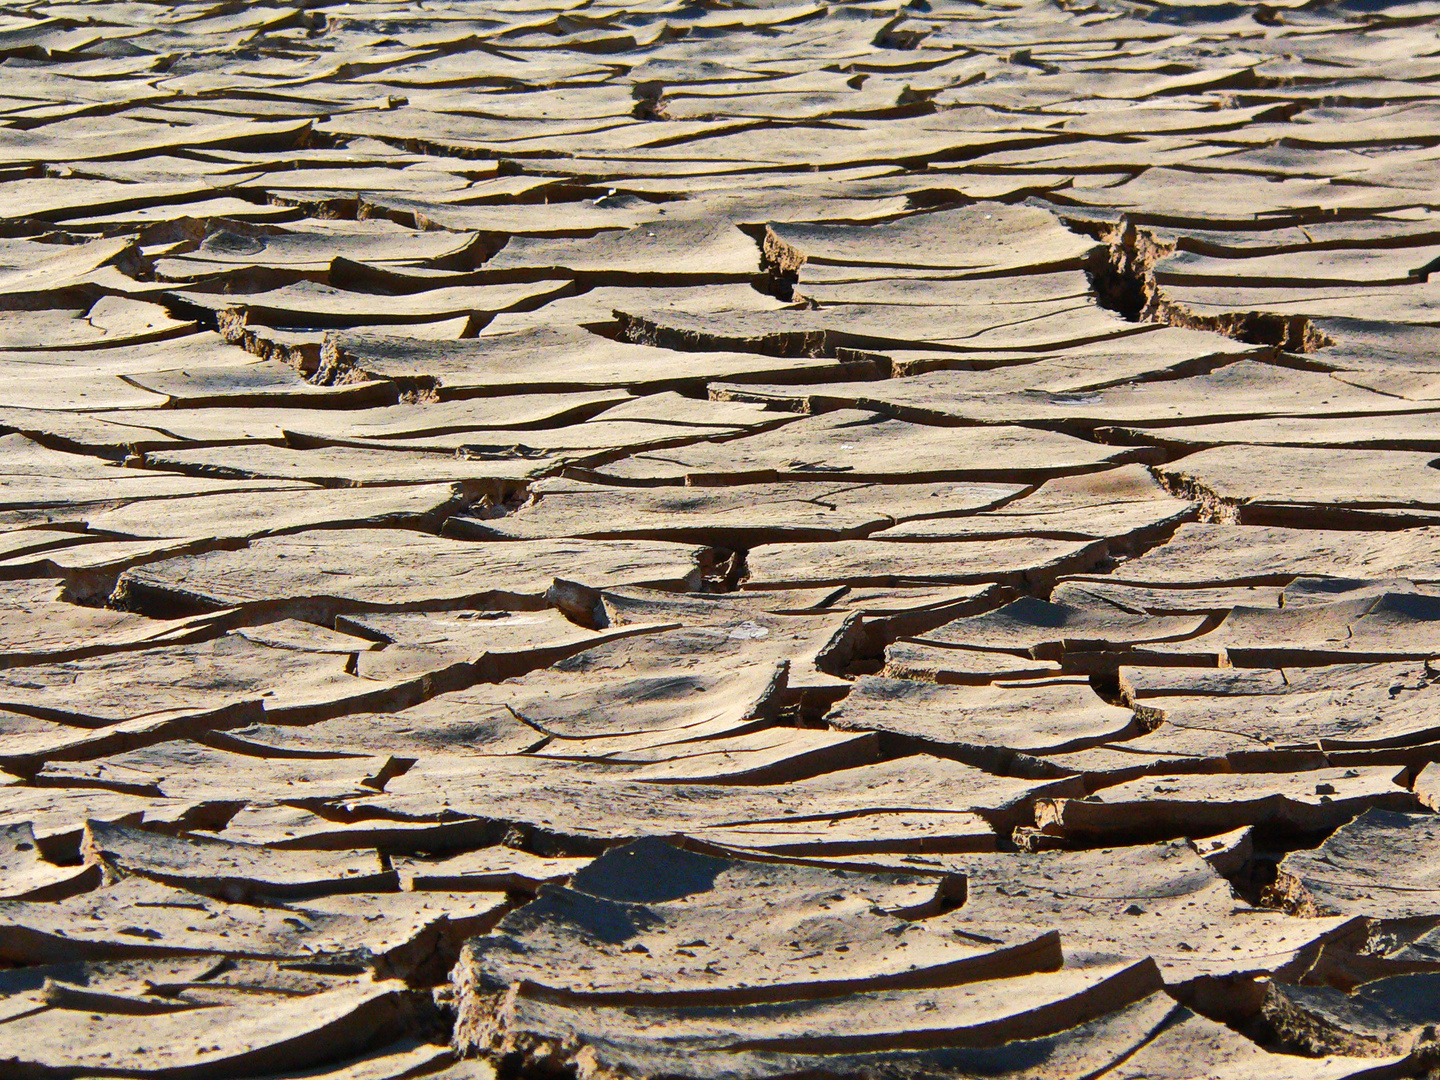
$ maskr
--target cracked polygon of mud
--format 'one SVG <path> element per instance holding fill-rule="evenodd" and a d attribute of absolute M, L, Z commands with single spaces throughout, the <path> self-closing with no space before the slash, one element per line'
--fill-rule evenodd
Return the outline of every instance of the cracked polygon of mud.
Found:
<path fill-rule="evenodd" d="M 521 0 L 478 12 L 176 7 L 159 18 L 112 4 L 77 13 L 21 2 L 0 35 L 0 638 L 0 1056 L 18 1077 L 610 1080 L 817 1077 L 1211 1080 L 1418 1077 L 1435 1067 L 1440 914 L 1434 907 L 1440 743 L 1434 712 L 1440 381 L 1431 14 L 1421 7 L 1139 3 L 974 5 L 566 6 Z"/>
<path fill-rule="evenodd" d="M 803 481 L 701 488 L 619 487 L 550 478 L 529 486 L 527 502 L 513 513 L 497 518 L 472 522 L 477 535 L 513 539 L 566 536 L 674 539 L 703 537 L 723 547 L 749 549 L 766 543 L 858 538 L 888 529 L 898 520 L 948 518 L 991 508 L 1027 490 L 1023 486 L 966 482 L 905 485 L 839 481 Z"/>

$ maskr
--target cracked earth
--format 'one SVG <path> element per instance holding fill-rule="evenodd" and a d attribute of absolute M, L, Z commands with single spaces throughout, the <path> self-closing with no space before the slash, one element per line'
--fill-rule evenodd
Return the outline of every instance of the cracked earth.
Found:
<path fill-rule="evenodd" d="M 1440 283 L 1440 6 L 1427 0 L 937 0 L 830 2 L 487 0 L 233 3 L 18 2 L 0 18 L 0 1078 L 435 1080 L 1325 1080 L 1440 1075 Z"/>

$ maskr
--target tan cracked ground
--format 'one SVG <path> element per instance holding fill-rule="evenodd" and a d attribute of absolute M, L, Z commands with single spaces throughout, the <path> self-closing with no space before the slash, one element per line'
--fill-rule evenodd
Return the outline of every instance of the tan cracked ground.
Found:
<path fill-rule="evenodd" d="M 0 1078 L 615 1080 L 1332 1080 L 1437 1074 L 1440 1039 L 1440 285 L 1440 5 L 1382 0 L 923 0 L 872 2 L 514 0 L 462 3 L 22 3 L 0 13 Z"/>

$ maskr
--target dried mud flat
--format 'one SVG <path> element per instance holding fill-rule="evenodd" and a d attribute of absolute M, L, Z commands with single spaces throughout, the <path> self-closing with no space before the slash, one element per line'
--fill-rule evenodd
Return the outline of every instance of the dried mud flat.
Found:
<path fill-rule="evenodd" d="M 1328 1080 L 1426 1075 L 1440 1054 L 1440 285 L 1440 6 L 1423 2 L 655 3 L 523 0 L 444 4 L 149 4 L 11 4 L 0 19 L 0 1078 L 36 1078 L 889 1078 Z"/>

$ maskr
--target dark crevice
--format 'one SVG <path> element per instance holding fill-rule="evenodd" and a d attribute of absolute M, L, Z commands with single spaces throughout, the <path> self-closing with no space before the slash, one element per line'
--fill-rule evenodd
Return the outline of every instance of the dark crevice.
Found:
<path fill-rule="evenodd" d="M 1268 346 L 1295 354 L 1311 354 L 1333 343 L 1308 317 L 1251 311 L 1208 315 L 1199 314 L 1169 298 L 1156 281 L 1154 265 L 1174 251 L 1174 244 L 1162 241 L 1129 221 L 1123 221 L 1118 225 L 1098 232 L 1103 244 L 1092 256 L 1086 269 L 1098 304 L 1133 322 L 1145 322 L 1215 333 L 1253 345 Z"/>

